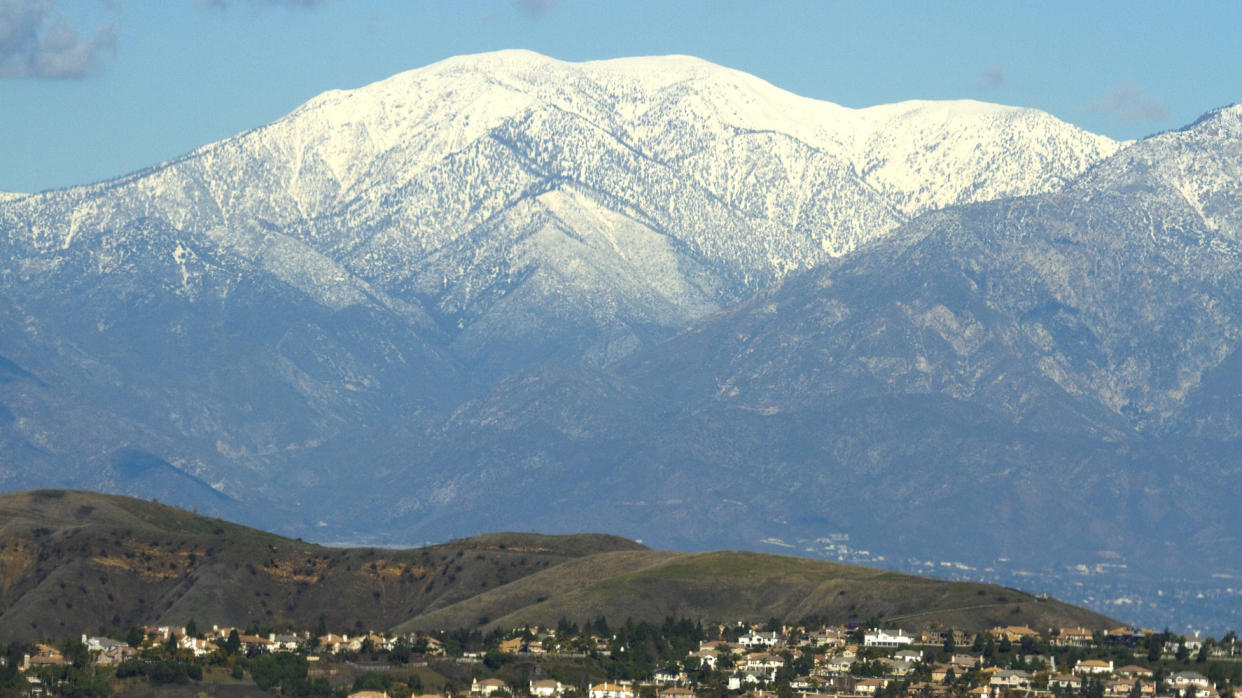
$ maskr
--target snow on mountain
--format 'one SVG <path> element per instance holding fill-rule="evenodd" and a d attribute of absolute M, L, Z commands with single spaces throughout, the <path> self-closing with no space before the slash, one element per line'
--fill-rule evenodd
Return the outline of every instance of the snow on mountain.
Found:
<path fill-rule="evenodd" d="M 919 102 L 855 109 L 793 95 L 752 76 L 683 55 L 568 64 L 526 51 L 503 51 L 444 60 L 355 90 L 324 92 L 280 120 L 118 180 L 15 200 L 0 215 L 28 233 L 15 242 L 35 256 L 46 256 L 88 237 L 113 234 L 134 220 L 157 218 L 176 230 L 207 235 L 217 253 L 255 259 L 296 288 L 336 308 L 369 296 L 424 323 L 429 316 L 450 335 L 459 354 L 482 359 L 496 343 L 515 340 L 534 357 L 569 346 L 564 353 L 603 362 L 799 270 L 842 254 L 930 208 L 1057 188 L 1120 146 L 1037 111 L 972 102 Z"/>

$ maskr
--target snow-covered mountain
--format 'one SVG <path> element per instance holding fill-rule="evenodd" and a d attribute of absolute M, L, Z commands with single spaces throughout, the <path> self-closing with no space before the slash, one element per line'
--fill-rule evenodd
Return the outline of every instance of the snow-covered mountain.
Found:
<path fill-rule="evenodd" d="M 939 525 L 962 558 L 1032 554 L 1051 566 L 1103 552 L 1143 569 L 1242 575 L 1233 565 L 1242 356 L 1242 107 L 1218 109 L 1185 129 L 1122 145 L 1036 111 L 974 102 L 910 102 L 855 110 L 790 94 L 751 76 L 683 56 L 573 64 L 510 50 L 448 60 L 355 90 L 324 93 L 278 121 L 119 179 L 48 193 L 0 195 L 0 489 L 55 485 L 114 490 L 191 505 L 297 535 L 444 537 L 493 528 L 604 529 L 674 545 L 743 546 L 768 537 L 815 540 L 823 531 L 858 531 L 856 539 L 911 555 Z"/>
<path fill-rule="evenodd" d="M 1242 106 L 1215 110 L 1187 128 L 1147 138 L 1102 161 L 1062 191 L 979 203 L 926 213 L 840 259 L 786 280 L 601 370 L 554 368 L 506 382 L 463 406 L 417 446 L 424 457 L 389 474 L 382 507 L 397 529 L 435 537 L 480 519 L 543 530 L 584 525 L 690 546 L 776 540 L 818 552 L 830 532 L 891 561 L 954 560 L 991 579 L 1050 591 L 1153 627 L 1176 623 L 1222 632 L 1242 620 L 1238 595 L 1242 468 Z M 394 449 L 380 458 L 399 464 L 404 453 Z"/>
<path fill-rule="evenodd" d="M 41 261 L 145 219 L 205 239 L 204 253 L 248 259 L 330 308 L 345 308 L 368 297 L 417 323 L 432 319 L 449 337 L 453 353 L 472 365 L 500 361 L 499 371 L 538 362 L 550 353 L 602 363 L 802 269 L 848 251 L 924 211 L 953 204 L 1047 191 L 1061 186 L 1120 145 L 1034 110 L 971 102 L 911 102 L 856 110 L 796 96 L 746 74 L 680 55 L 568 64 L 522 50 L 451 59 L 354 90 L 325 92 L 276 122 L 121 179 L 16 200 L 0 214 L 24 253 Z"/>

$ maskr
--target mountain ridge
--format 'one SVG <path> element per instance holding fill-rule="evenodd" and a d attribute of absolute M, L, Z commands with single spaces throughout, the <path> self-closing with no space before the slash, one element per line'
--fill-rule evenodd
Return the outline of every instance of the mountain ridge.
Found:
<path fill-rule="evenodd" d="M 162 165 L 94 186 L 0 199 L 0 487 L 85 486 L 169 499 L 303 536 L 453 538 L 480 525 L 577 531 L 585 520 L 617 533 L 689 547 L 817 538 L 863 528 L 864 546 L 906 559 L 933 512 L 970 555 L 1081 559 L 1089 569 L 1103 550 L 1143 567 L 1227 573 L 1235 523 L 1214 483 L 1233 483 L 1231 451 L 1242 423 L 1232 387 L 1242 374 L 1237 347 L 1238 110 L 1219 109 L 1191 128 L 1121 145 L 1038 112 L 974 102 L 914 102 L 857 110 L 797 97 L 739 72 L 684 58 L 575 65 L 524 53 L 462 57 L 310 101 L 284 118 Z M 313 506 L 327 497 L 348 505 L 328 512 Z M 1093 496 L 1112 506 L 1097 516 Z"/>
<path fill-rule="evenodd" d="M 505 605 L 515 612 L 555 613 L 559 596 L 572 596 L 565 613 L 584 622 L 605 615 L 611 619 L 662 620 L 670 606 L 683 608 L 676 617 L 766 619 L 779 608 L 750 593 L 755 607 L 721 603 L 743 589 L 742 579 L 772 577 L 771 568 L 797 571 L 801 584 L 785 574 L 785 597 L 805 595 L 819 585 L 833 585 L 832 599 L 801 602 L 803 614 L 835 618 L 892 608 L 916 608 L 934 622 L 943 606 L 963 597 L 975 604 L 1001 596 L 1004 618 L 1014 623 L 1040 617 L 1046 623 L 1106 628 L 1116 621 L 1058 602 L 986 585 L 944 582 L 795 558 L 724 552 L 700 555 L 655 550 L 615 536 L 588 534 L 554 536 L 525 533 L 489 534 L 416 549 L 329 548 L 271 534 L 148 501 L 82 491 L 40 490 L 0 496 L 0 641 L 75 638 L 81 633 L 122 633 L 134 625 L 184 624 L 192 618 L 205 625 L 311 628 L 318 622 L 349 633 L 437 621 L 436 630 L 479 626 L 477 617 L 464 609 Z M 679 580 L 694 591 L 642 589 L 628 579 L 654 570 L 660 580 Z M 861 595 L 860 578 L 874 585 L 878 576 L 889 578 L 884 591 L 834 604 L 839 590 Z M 613 590 L 613 602 L 597 597 L 588 610 L 569 608 L 600 583 Z M 966 615 L 967 629 L 982 629 L 990 617 L 979 611 Z"/>

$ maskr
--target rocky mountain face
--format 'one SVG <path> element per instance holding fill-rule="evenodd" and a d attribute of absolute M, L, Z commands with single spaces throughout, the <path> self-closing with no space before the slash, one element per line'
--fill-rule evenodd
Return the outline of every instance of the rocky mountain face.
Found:
<path fill-rule="evenodd" d="M 610 531 L 670 547 L 749 546 L 764 538 L 812 539 L 838 530 L 897 555 L 936 552 L 969 559 L 1110 560 L 1208 575 L 1235 563 L 1239 432 L 1238 359 L 1239 107 L 1217 110 L 1191 126 L 1124 147 L 1035 111 L 970 102 L 913 102 L 854 110 L 785 93 L 753 77 L 683 56 L 568 64 L 520 51 L 452 59 L 349 92 L 328 92 L 274 123 L 119 180 L 0 201 L 0 487 L 79 486 L 160 497 L 301 535 L 419 541 L 501 528 Z"/>
<path fill-rule="evenodd" d="M 1215 111 L 1187 129 L 1155 136 L 1106 159 L 1062 191 L 951 208 L 922 216 L 862 249 L 802 274 L 601 370 L 556 368 L 506 381 L 460 410 L 420 447 L 427 455 L 391 481 L 419 483 L 405 497 L 386 487 L 398 527 L 429 532 L 477 517 L 542 528 L 590 525 L 685 545 L 777 539 L 810 543 L 832 532 L 849 531 L 856 544 L 897 556 L 967 561 L 980 568 L 1002 558 L 1045 569 L 1106 566 L 1125 571 L 1128 583 L 1157 585 L 1237 576 L 1239 513 L 1233 501 L 1242 484 L 1238 307 L 1242 307 L 1242 250 L 1238 220 L 1242 106 Z M 1225 605 L 1211 621 L 1223 627 L 1237 610 Z M 470 496 L 477 491 L 497 492 L 482 502 Z"/>
<path fill-rule="evenodd" d="M 269 484 L 274 471 L 311 483 L 342 469 L 302 467 L 324 443 L 388 425 L 424 424 L 495 381 L 549 360 L 599 366 L 666 337 L 680 327 L 803 269 L 840 255 L 927 209 L 954 203 L 1055 189 L 1119 146 L 1035 111 L 974 103 L 908 103 L 856 111 L 788 94 L 747 75 L 684 56 L 571 64 L 520 51 L 452 59 L 353 91 L 322 94 L 282 120 L 116 181 L 0 200 L 0 291 L 4 294 L 2 355 L 12 367 L 7 383 L 6 457 L 0 481 L 12 485 L 55 471 L 56 483 L 142 489 L 145 479 L 108 474 L 102 462 L 136 450 L 231 497 L 289 497 L 286 488 Z"/>

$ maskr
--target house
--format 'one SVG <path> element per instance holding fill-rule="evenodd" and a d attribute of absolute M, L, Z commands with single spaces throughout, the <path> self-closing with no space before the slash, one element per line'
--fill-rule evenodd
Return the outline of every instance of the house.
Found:
<path fill-rule="evenodd" d="M 507 690 L 505 682 L 503 680 L 492 678 L 480 680 L 476 678 L 472 681 L 471 690 L 471 695 L 476 696 L 489 696 L 498 691 L 503 690 Z"/>
<path fill-rule="evenodd" d="M 714 670 L 717 666 L 718 653 L 713 650 L 701 650 L 696 652 L 690 653 L 687 657 L 687 661 L 698 660 L 701 666 Z M 693 668 L 694 664 L 690 663 L 689 666 Z"/>
<path fill-rule="evenodd" d="M 1105 632 L 1103 640 L 1106 647 L 1125 647 L 1131 649 L 1135 649 L 1150 631 L 1140 630 L 1132 628 L 1116 628 Z"/>
<path fill-rule="evenodd" d="M 297 651 L 302 639 L 295 635 L 289 634 L 277 634 L 273 633 L 268 635 L 268 646 L 270 651 Z"/>
<path fill-rule="evenodd" d="M 372 647 L 379 651 L 387 651 L 393 648 L 394 641 L 381 635 L 372 632 L 367 634 L 362 640 L 370 642 Z M 277 636 L 278 639 L 283 636 Z"/>
<path fill-rule="evenodd" d="M 239 640 L 247 652 L 254 651 L 269 651 L 269 642 L 268 638 L 252 635 L 243 634 L 239 636 Z"/>
<path fill-rule="evenodd" d="M 686 673 L 678 671 L 671 671 L 667 669 L 657 669 L 653 675 L 653 679 L 656 684 L 669 685 L 686 681 Z"/>
<path fill-rule="evenodd" d="M 389 698 L 389 693 L 382 691 L 364 690 L 353 692 L 348 694 L 348 698 Z"/>
<path fill-rule="evenodd" d="M 858 681 L 855 686 L 855 692 L 864 695 L 875 695 L 877 691 L 883 688 L 887 685 L 887 680 L 880 678 L 869 678 Z"/>
<path fill-rule="evenodd" d="M 1093 631 L 1080 627 L 1072 627 L 1070 628 L 1061 628 L 1052 638 L 1050 643 L 1056 646 L 1085 647 L 1091 646 L 1094 642 L 1094 635 Z"/>
<path fill-rule="evenodd" d="M 664 690 L 659 693 L 659 698 L 696 698 L 696 694 L 691 689 L 679 687 L 672 687 Z"/>
<path fill-rule="evenodd" d="M 1109 681 L 1105 686 L 1105 695 L 1110 696 L 1123 697 L 1127 697 L 1132 694 L 1136 684 L 1139 686 L 1139 694 L 1149 698 L 1153 698 L 1155 694 L 1155 683 L 1150 681 L 1142 681 L 1131 678 L 1114 681 Z"/>
<path fill-rule="evenodd" d="M 760 648 L 764 648 L 769 649 L 778 645 L 781 641 L 779 634 L 775 632 L 759 632 L 753 631 L 743 636 L 739 637 L 739 643 L 749 649 Z"/>
<path fill-rule="evenodd" d="M 1112 661 L 1094 660 L 1079 660 L 1073 669 L 1073 673 L 1080 675 L 1089 674 L 1113 674 L 1114 666 Z"/>
<path fill-rule="evenodd" d="M 1037 640 L 1040 637 L 1038 632 L 1026 626 L 998 626 L 989 630 L 988 633 L 997 639 L 1006 639 L 1012 643 L 1018 643 L 1024 638 L 1029 638 Z"/>
<path fill-rule="evenodd" d="M 519 653 L 523 650 L 525 643 L 524 638 L 518 637 L 502 641 L 499 646 L 499 652 L 507 654 L 515 654 Z"/>
<path fill-rule="evenodd" d="M 138 654 L 138 650 L 129 646 L 121 642 L 119 646 L 103 650 L 95 654 L 94 659 L 94 664 L 98 666 L 116 666 L 127 660 L 135 658 Z"/>
<path fill-rule="evenodd" d="M 923 630 L 920 634 L 920 644 L 927 645 L 942 645 L 947 639 L 952 638 L 954 645 L 959 647 L 970 645 L 972 638 L 963 631 L 955 629 L 938 628 L 938 629 Z"/>
<path fill-rule="evenodd" d="M 914 664 L 908 661 L 898 660 L 891 658 L 882 658 L 880 661 L 884 663 L 887 667 L 888 674 L 897 677 L 903 677 L 911 673 L 914 669 Z"/>
<path fill-rule="evenodd" d="M 824 670 L 830 673 L 839 674 L 848 673 L 851 667 L 856 661 L 853 657 L 847 657 L 843 655 L 833 655 L 827 659 L 823 666 Z"/>
<path fill-rule="evenodd" d="M 869 647 L 883 647 L 894 648 L 904 645 L 913 644 L 914 638 L 908 633 L 902 630 L 869 629 L 864 634 L 864 646 Z"/>
<path fill-rule="evenodd" d="M 708 642 L 701 642 L 699 651 L 713 651 L 720 653 L 743 654 L 746 648 L 739 643 L 733 643 L 722 641 L 712 641 Z"/>
<path fill-rule="evenodd" d="M 183 635 L 177 641 L 177 645 L 180 649 L 188 650 L 196 657 L 203 657 L 217 650 L 217 646 L 212 641 L 201 638 L 197 638 L 187 635 Z"/>
<path fill-rule="evenodd" d="M 982 656 L 977 656 L 962 654 L 955 654 L 950 658 L 950 663 L 955 670 L 955 674 L 960 675 L 982 665 Z"/>
<path fill-rule="evenodd" d="M 992 675 L 989 681 L 989 686 L 997 686 L 1008 689 L 1027 690 L 1031 689 L 1031 682 L 1032 676 L 1027 672 L 1020 670 L 1002 670 Z"/>
<path fill-rule="evenodd" d="M 93 657 L 93 663 L 98 666 L 114 666 L 136 654 L 136 650 L 132 649 L 127 643 L 119 641 L 106 637 L 89 637 L 83 634 L 81 640 Z"/>
<path fill-rule="evenodd" d="M 330 633 L 317 638 L 320 647 L 325 651 L 335 653 L 348 649 L 350 644 L 348 637 Z"/>
<path fill-rule="evenodd" d="M 796 691 L 803 692 L 811 691 L 817 689 L 822 681 L 818 678 L 807 676 L 796 677 L 790 681 L 790 688 Z"/>
<path fill-rule="evenodd" d="M 1154 675 L 1152 670 L 1141 666 L 1133 665 L 1126 665 L 1115 670 L 1117 674 L 1124 677 L 1146 679 L 1151 679 Z"/>
<path fill-rule="evenodd" d="M 124 647 L 128 647 L 127 643 L 119 641 L 106 637 L 89 637 L 84 634 L 81 637 L 82 644 L 86 645 L 88 651 L 102 651 Z"/>
<path fill-rule="evenodd" d="M 894 660 L 909 662 L 913 664 L 921 662 L 923 659 L 923 653 L 916 650 L 907 649 L 903 650 L 899 650 L 892 655 Z"/>
<path fill-rule="evenodd" d="M 529 691 L 532 698 L 554 698 L 564 693 L 565 687 L 558 681 L 550 679 L 544 680 L 530 681 Z"/>
<path fill-rule="evenodd" d="M 26 655 L 21 669 L 24 672 L 32 667 L 51 666 L 63 666 L 68 664 L 59 650 L 52 646 L 40 643 L 36 645 L 36 654 L 32 656 Z"/>
<path fill-rule="evenodd" d="M 808 643 L 815 647 L 838 647 L 843 646 L 846 642 L 846 636 L 844 632 L 838 629 L 832 628 L 825 628 L 820 630 L 808 633 Z"/>
<path fill-rule="evenodd" d="M 1073 674 L 1064 674 L 1060 675 L 1056 675 L 1049 679 L 1048 686 L 1051 689 L 1060 688 L 1069 689 L 1077 691 L 1082 687 L 1082 681 L 1078 676 Z"/>
<path fill-rule="evenodd" d="M 729 677 L 728 684 L 729 690 L 738 690 L 744 685 L 757 685 L 764 681 L 768 680 L 768 675 L 758 672 L 739 672 Z"/>
<path fill-rule="evenodd" d="M 1183 671 L 1170 675 L 1167 680 L 1170 686 L 1174 687 L 1180 690 L 1193 686 L 1199 688 L 1210 688 L 1212 684 L 1210 680 L 1205 676 L 1196 672 L 1190 671 Z"/>
<path fill-rule="evenodd" d="M 611 683 L 603 683 L 590 686 L 588 698 L 634 698 L 635 694 L 631 686 Z"/>
<path fill-rule="evenodd" d="M 777 655 L 761 652 L 748 654 L 745 658 L 742 667 L 749 671 L 761 672 L 770 674 L 784 666 L 784 659 Z"/>

